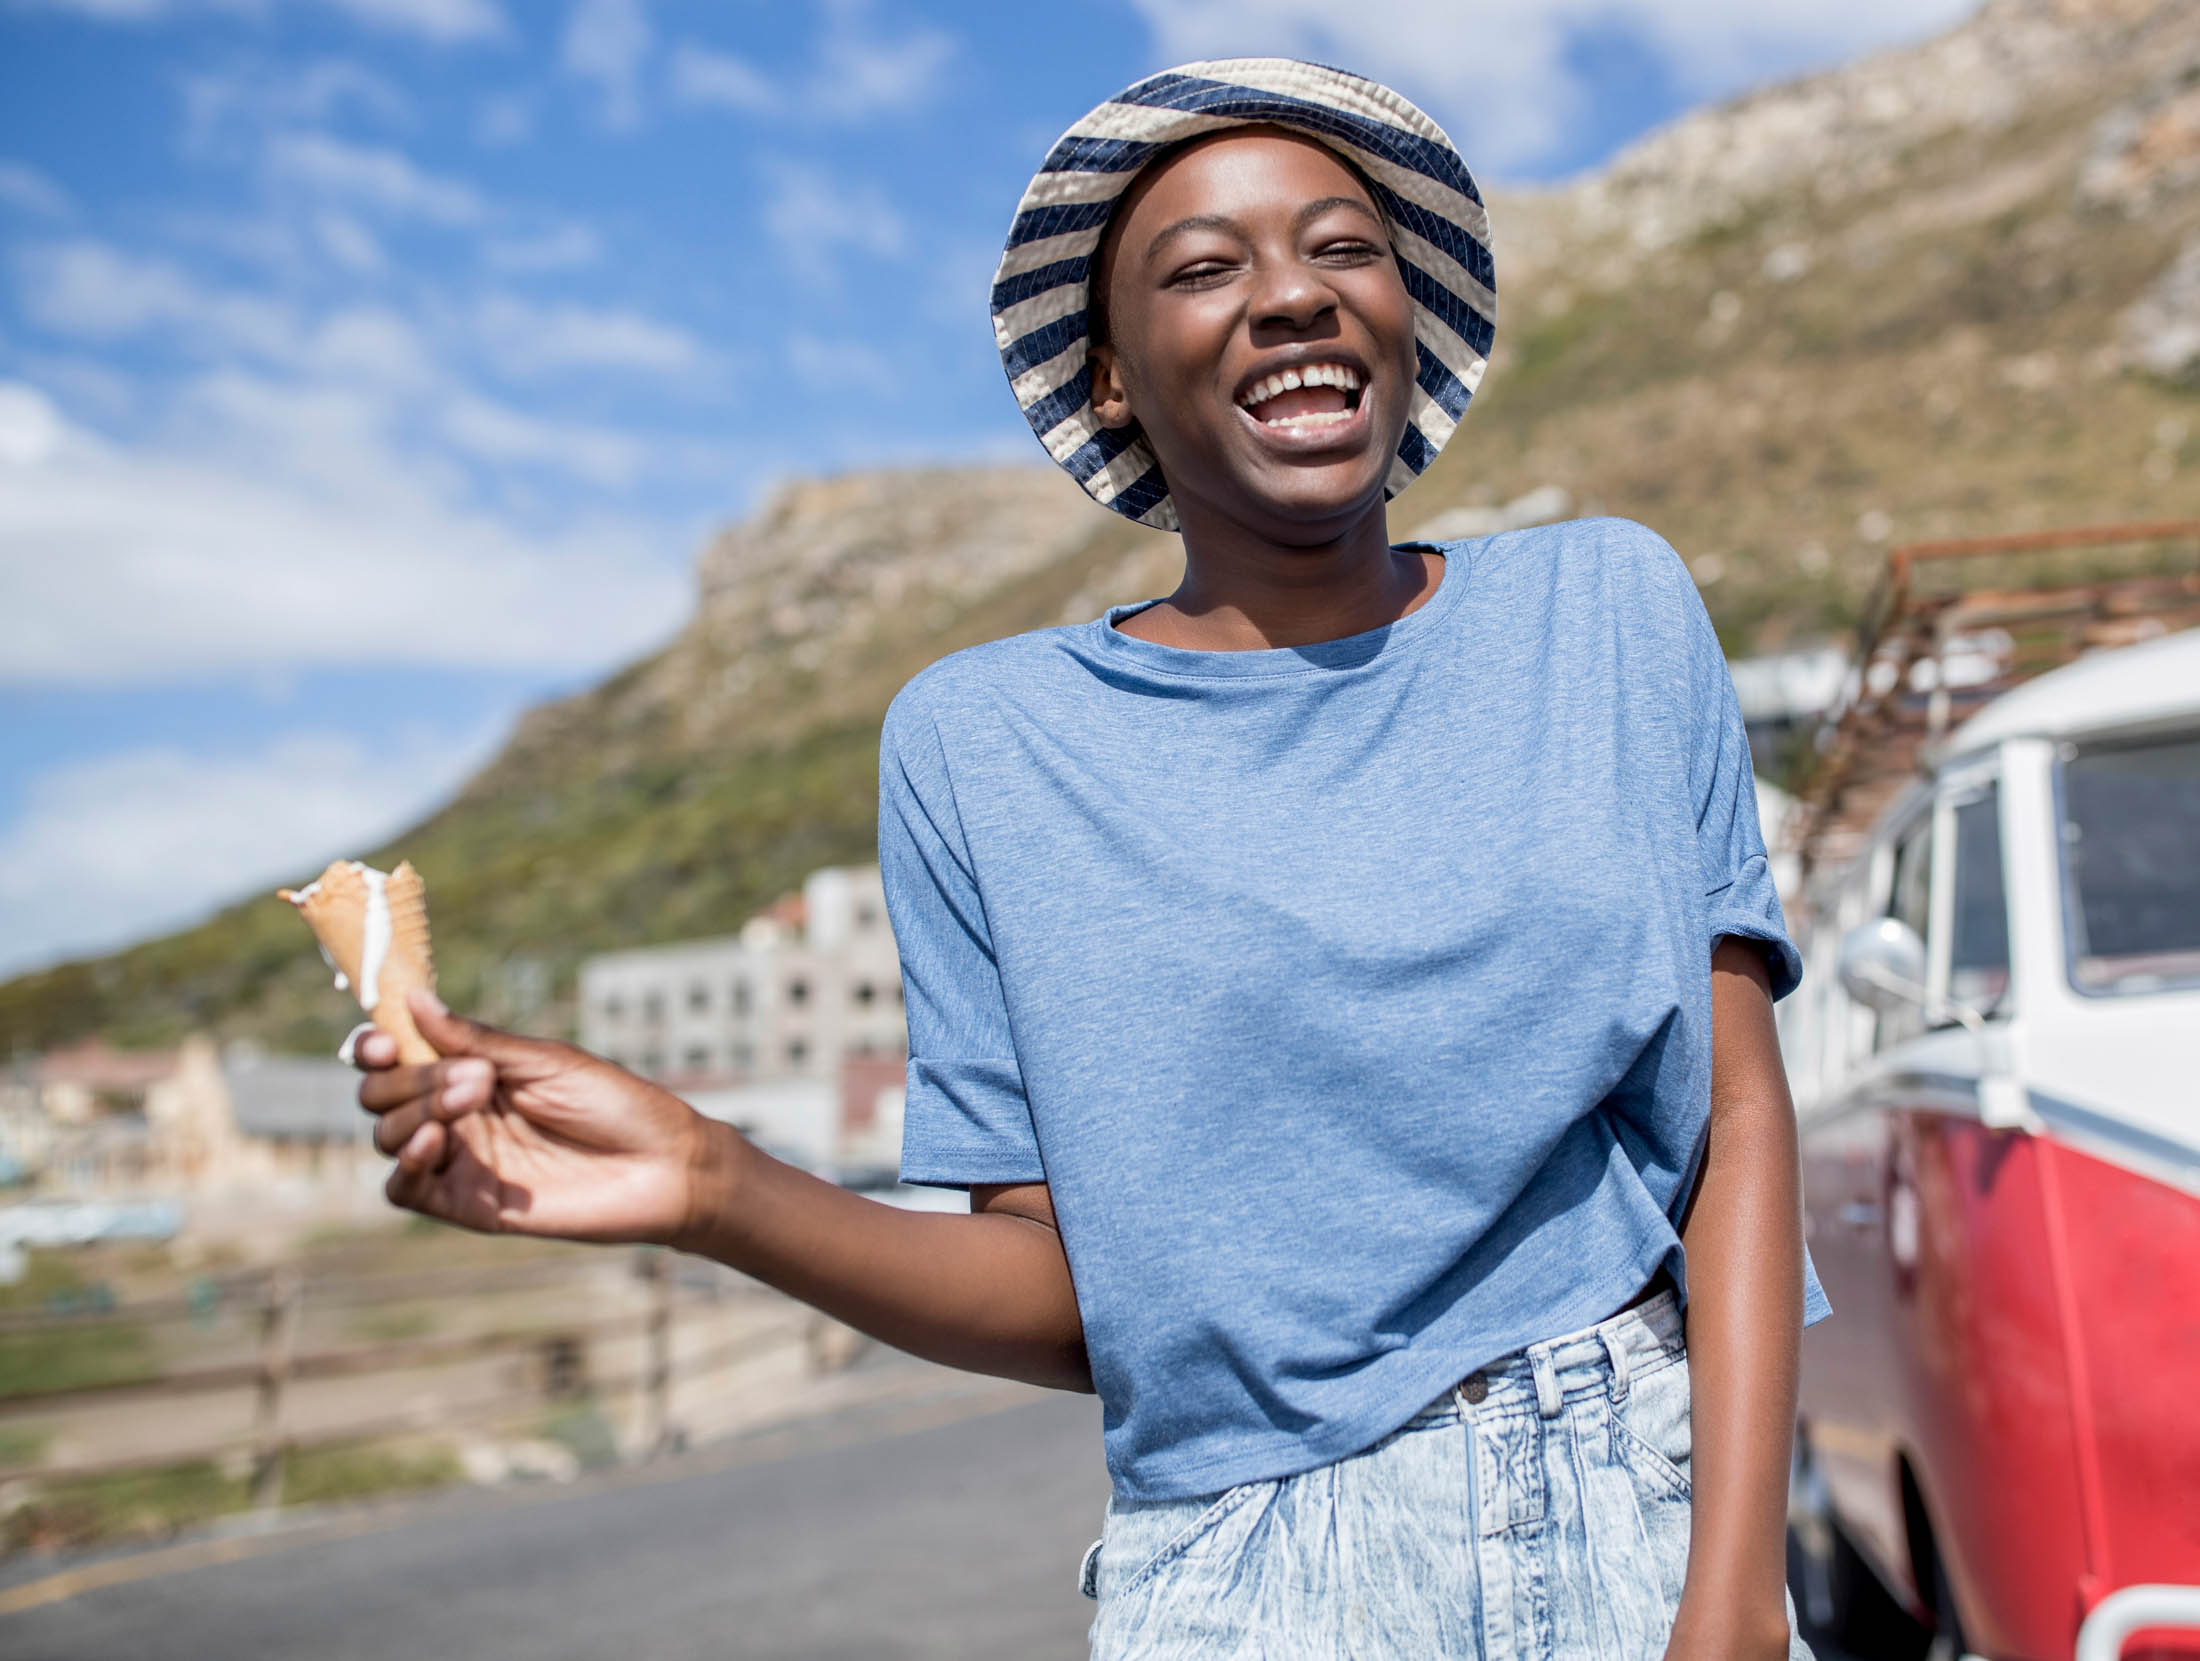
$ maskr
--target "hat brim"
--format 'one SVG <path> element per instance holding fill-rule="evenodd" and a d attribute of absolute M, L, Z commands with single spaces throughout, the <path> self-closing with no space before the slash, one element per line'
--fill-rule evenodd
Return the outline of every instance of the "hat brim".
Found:
<path fill-rule="evenodd" d="M 1409 416 L 1386 480 L 1386 496 L 1394 496 L 1422 472 L 1450 438 L 1482 377 L 1494 337 L 1496 299 L 1487 210 L 1462 158 L 1438 124 L 1394 90 L 1345 71 L 1291 59 L 1256 58 L 1193 63 L 1144 79 L 1079 120 L 1054 146 L 1020 202 L 991 291 L 995 335 L 1017 403 L 1049 454 L 1101 505 L 1155 529 L 1174 530 L 1179 522 L 1157 459 L 1140 431 L 1104 427 L 1092 406 L 1088 321 L 1090 267 L 1115 205 L 1150 159 L 1172 144 L 1230 127 L 1263 123 L 1301 132 L 1335 150 L 1356 166 L 1375 192 L 1414 311 L 1417 370 Z"/>

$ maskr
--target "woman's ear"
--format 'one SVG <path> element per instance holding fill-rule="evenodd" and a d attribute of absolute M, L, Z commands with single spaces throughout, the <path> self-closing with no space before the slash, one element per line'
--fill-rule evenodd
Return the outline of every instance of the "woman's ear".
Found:
<path fill-rule="evenodd" d="M 1127 389 L 1123 384 L 1114 346 L 1105 344 L 1092 348 L 1088 360 L 1091 377 L 1091 402 L 1096 415 L 1104 427 L 1120 430 L 1135 424 Z"/>

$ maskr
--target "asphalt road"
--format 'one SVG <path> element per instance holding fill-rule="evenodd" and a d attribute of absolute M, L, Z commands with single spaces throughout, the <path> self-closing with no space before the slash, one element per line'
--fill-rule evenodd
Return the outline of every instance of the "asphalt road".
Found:
<path fill-rule="evenodd" d="M 195 1544 L 43 1574 L 16 1563 L 1 1581 L 0 1654 L 7 1661 L 659 1661 L 819 1661 L 840 1658 L 1080 1659 L 1092 1606 L 1074 1591 L 1074 1569 L 1099 1525 L 1106 1494 L 1096 1403 L 1082 1398 L 975 1385 L 704 1450 L 668 1465 L 558 1488 L 480 1492 L 332 1518 L 318 1531 Z"/>
<path fill-rule="evenodd" d="M 246 1560 L 149 1575 L 0 1616 L 0 1656 L 9 1661 L 564 1661 L 891 1658 L 1082 1658 L 1091 1605 L 1074 1590 L 1078 1560 L 1098 1529 L 1107 1490 L 1097 1404 L 1089 1398 L 995 1393 L 806 1426 L 772 1446 L 698 1453 L 672 1473 L 551 1492 L 469 1496 L 409 1508 L 372 1532 L 286 1545 Z"/>

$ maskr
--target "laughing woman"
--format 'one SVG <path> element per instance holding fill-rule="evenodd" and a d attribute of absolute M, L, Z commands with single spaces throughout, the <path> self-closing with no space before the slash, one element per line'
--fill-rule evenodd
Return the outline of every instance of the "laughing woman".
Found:
<path fill-rule="evenodd" d="M 1194 65 L 1138 84 L 1070 130 L 1024 196 L 994 290 L 996 331 L 1018 401 L 1050 452 L 1103 505 L 1184 538 L 1185 577 L 1169 598 L 952 655 L 901 692 L 883 730 L 879 848 L 906 984 L 910 1038 L 904 1176 L 970 1190 L 969 1217 L 901 1213 L 815 1182 L 605 1061 L 419 1008 L 443 1063 L 401 1068 L 385 1039 L 359 1045 L 398 1203 L 480 1229 L 670 1243 L 736 1265 L 910 1352 L 1101 1396 L 1114 1498 L 1084 1572 L 1097 1658 L 1776 1657 L 1804 1654 L 1783 1579 L 1784 1502 L 1801 1324 L 1826 1312 L 1801 1244 L 1794 1127 L 1770 1012 L 1800 972 L 1765 865 L 1742 726 L 1712 629 L 1677 557 L 1641 526 L 1589 520 L 1460 543 L 1391 545 L 1384 506 L 1447 441 L 1487 358 L 1495 309 L 1486 220 L 1472 180 L 1440 128 L 1394 92 L 1345 73 L 1281 59 Z"/>

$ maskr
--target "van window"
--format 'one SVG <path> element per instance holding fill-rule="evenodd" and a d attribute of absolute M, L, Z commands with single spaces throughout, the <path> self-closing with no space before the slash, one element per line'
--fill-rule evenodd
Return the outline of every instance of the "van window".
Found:
<path fill-rule="evenodd" d="M 2200 981 L 2200 865 L 2192 851 L 2200 842 L 2200 738 L 2188 733 L 2139 743 L 2082 749 L 2063 763 L 2061 779 L 2062 839 L 2069 974 L 2077 991 L 2098 994 L 2134 994 Z"/>
<path fill-rule="evenodd" d="M 1999 829 L 1998 784 L 1954 809 L 1954 884 L 1950 949 L 1949 997 L 1983 1013 L 1990 1013 L 2004 998 L 2009 984 L 2009 930 Z"/>
<path fill-rule="evenodd" d="M 1930 919 L 1930 888 L 1933 815 L 1927 810 L 1902 832 L 1895 847 L 1892 879 L 1886 914 L 1908 924 L 1922 940 L 1926 937 Z M 1876 1019 L 1873 1048 L 1877 1051 L 1923 1030 L 1923 1012 L 1922 1008 L 1880 1014 Z"/>

